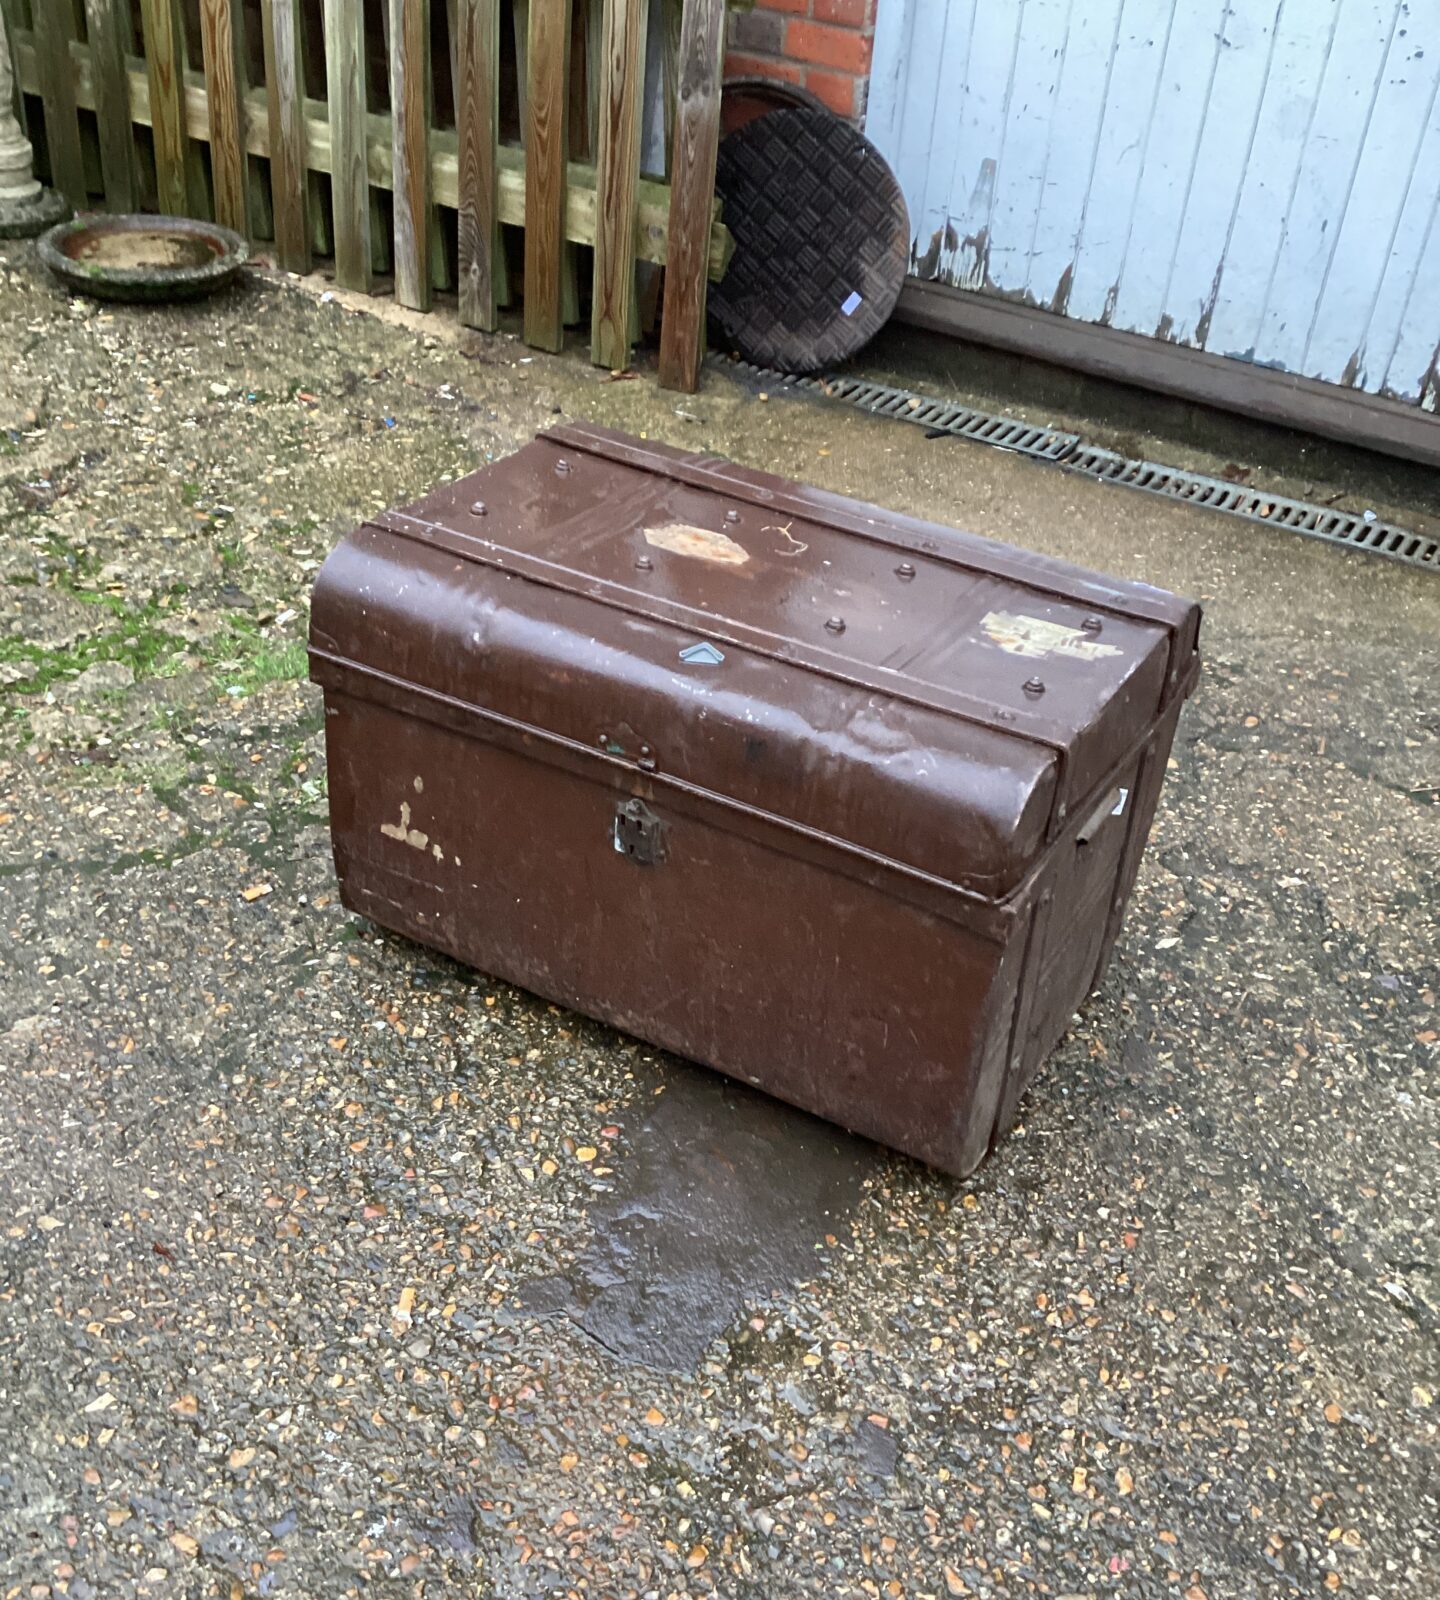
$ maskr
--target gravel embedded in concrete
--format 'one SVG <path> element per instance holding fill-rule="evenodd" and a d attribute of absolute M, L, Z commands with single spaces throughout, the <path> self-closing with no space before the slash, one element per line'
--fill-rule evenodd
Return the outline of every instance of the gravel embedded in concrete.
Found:
<path fill-rule="evenodd" d="M 203 307 L 126 311 L 67 300 L 18 244 L 0 260 L 0 1207 L 0 1596 L 277 1596 L 1133 1597 L 1220 1600 L 1333 1593 L 1411 1600 L 1439 1589 L 1436 1114 L 1440 588 L 1434 578 L 804 400 L 754 397 L 716 376 L 693 398 L 405 316 L 375 317 L 263 276 Z M 1205 678 L 1186 716 L 1131 917 L 1108 977 L 1025 1102 L 1024 1124 L 972 1182 L 959 1185 L 358 922 L 338 905 L 328 847 L 320 700 L 303 678 L 307 588 L 323 555 L 354 520 L 513 448 L 559 413 L 645 432 L 1198 595 L 1207 603 Z"/>

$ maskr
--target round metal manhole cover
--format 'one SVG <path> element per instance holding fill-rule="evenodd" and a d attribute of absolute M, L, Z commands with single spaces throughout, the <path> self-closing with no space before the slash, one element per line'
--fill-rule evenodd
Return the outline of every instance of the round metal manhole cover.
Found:
<path fill-rule="evenodd" d="M 799 374 L 841 362 L 862 347 L 890 317 L 903 282 L 908 259 L 909 221 L 899 185 L 881 154 L 856 129 L 827 111 L 800 108 L 776 110 L 738 128 L 720 143 L 716 188 L 724 203 L 723 219 L 736 244 L 726 277 L 710 290 L 710 313 L 728 345 L 755 363 Z"/>

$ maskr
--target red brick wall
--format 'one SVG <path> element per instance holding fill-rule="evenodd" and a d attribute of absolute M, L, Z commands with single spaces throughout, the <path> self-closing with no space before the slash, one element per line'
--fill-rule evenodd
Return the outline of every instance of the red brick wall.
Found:
<path fill-rule="evenodd" d="M 754 10 L 731 12 L 726 67 L 726 76 L 764 76 L 803 86 L 834 110 L 859 122 L 863 116 L 873 40 L 875 0 L 755 0 Z"/>

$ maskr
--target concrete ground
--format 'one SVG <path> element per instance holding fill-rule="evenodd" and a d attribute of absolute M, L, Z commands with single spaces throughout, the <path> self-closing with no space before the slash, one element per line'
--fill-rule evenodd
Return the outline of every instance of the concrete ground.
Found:
<path fill-rule="evenodd" d="M 64 297 L 17 245 L 0 254 L 0 1529 L 0 1596 L 279 1596 L 1170 1597 L 1193 1600 L 1332 1593 L 1405 1600 L 1436 1593 L 1440 1165 L 1436 1122 L 1440 588 L 1435 577 L 804 400 L 755 397 L 714 375 L 693 399 L 431 322 L 419 330 L 265 278 L 192 310 L 106 310 Z M 601 420 L 1192 593 L 1206 601 L 1205 677 L 1186 715 L 1136 899 L 1111 973 L 1025 1102 L 1023 1125 L 970 1183 L 950 1181 L 359 923 L 338 905 L 328 849 L 320 700 L 303 679 L 307 588 L 324 553 L 356 519 L 510 450 L 557 414 Z"/>

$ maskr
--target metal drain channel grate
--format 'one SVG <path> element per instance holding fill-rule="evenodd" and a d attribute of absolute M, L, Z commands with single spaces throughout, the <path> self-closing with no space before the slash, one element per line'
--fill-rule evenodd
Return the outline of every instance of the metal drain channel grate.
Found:
<path fill-rule="evenodd" d="M 1081 444 L 1077 435 L 998 416 L 878 383 L 839 375 L 794 376 L 739 360 L 721 358 L 726 368 L 748 381 L 816 393 L 868 413 L 910 422 L 931 431 L 970 439 L 1045 460 L 1061 461 Z"/>
<path fill-rule="evenodd" d="M 1102 448 L 1082 445 L 1061 463 L 1066 470 L 1197 505 L 1435 571 L 1440 572 L 1440 537 L 1423 535 L 1390 522 L 1269 493 L 1228 481 L 1123 456 Z"/>
<path fill-rule="evenodd" d="M 748 382 L 820 394 L 868 413 L 914 423 L 930 431 L 970 439 L 1061 465 L 1065 470 L 1240 517 L 1440 573 L 1440 537 L 1425 535 L 1386 521 L 1265 492 L 1244 485 L 1124 456 L 1100 447 L 1082 444 L 1078 435 L 1002 417 L 867 380 L 838 375 L 794 376 L 733 358 L 715 357 L 716 362 Z"/>

